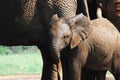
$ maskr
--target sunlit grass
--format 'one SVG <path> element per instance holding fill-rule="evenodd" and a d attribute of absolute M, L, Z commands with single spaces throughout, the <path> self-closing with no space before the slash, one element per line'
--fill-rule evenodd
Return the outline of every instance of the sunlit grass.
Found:
<path fill-rule="evenodd" d="M 42 71 L 42 63 L 43 63 L 41 58 L 41 54 L 39 53 L 35 54 L 14 54 L 4 55 L 0 55 L 0 75 L 8 75 L 23 74 L 40 74 Z"/>

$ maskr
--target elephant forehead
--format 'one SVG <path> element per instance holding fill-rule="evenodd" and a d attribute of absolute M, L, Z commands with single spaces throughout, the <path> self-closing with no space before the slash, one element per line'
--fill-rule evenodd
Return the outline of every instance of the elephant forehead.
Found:
<path fill-rule="evenodd" d="M 69 28 L 68 24 L 61 24 L 61 26 L 59 28 L 58 32 L 60 33 L 64 33 L 68 32 L 70 28 Z"/>

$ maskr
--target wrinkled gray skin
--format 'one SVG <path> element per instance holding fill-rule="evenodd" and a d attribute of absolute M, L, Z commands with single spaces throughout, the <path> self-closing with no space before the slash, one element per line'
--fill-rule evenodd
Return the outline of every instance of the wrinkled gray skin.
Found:
<path fill-rule="evenodd" d="M 120 0 L 87 0 L 88 1 L 87 5 L 88 4 L 88 9 L 85 10 L 90 10 L 85 12 L 88 12 L 88 14 L 91 20 L 94 19 L 102 17 L 104 17 L 111 21 L 120 32 Z M 91 76 L 92 78 L 89 80 L 94 80 L 93 77 L 92 76 L 97 76 L 95 75 L 97 74 L 93 75 L 94 73 L 94 71 L 90 73 L 90 71 L 85 71 L 84 70 L 84 74 L 85 76 L 85 72 L 88 72 L 86 74 L 90 76 L 86 76 L 89 77 L 90 77 L 91 74 Z M 81 7 L 82 3 L 80 1 L 78 2 L 79 6 L 78 4 L 78 9 L 81 9 L 82 12 L 82 9 L 80 8 L 79 7 Z M 87 6 L 82 6 L 86 8 L 87 8 Z M 89 78 L 85 79 L 88 80 L 88 79 Z M 100 79 L 99 79 L 97 80 L 102 80 Z M 85 0 L 83 0 L 85 1 L 87 1 Z M 89 72 L 90 74 L 88 74 Z"/>
<path fill-rule="evenodd" d="M 51 29 L 51 33 L 53 44 L 52 48 L 54 53 L 52 54 L 57 63 L 61 56 L 61 58 L 63 69 L 63 79 L 66 80 L 81 80 L 81 72 L 82 68 L 100 72 L 98 74 L 106 72 L 108 69 L 113 74 L 116 80 L 120 80 L 120 63 L 119 65 L 120 59 L 120 36 L 119 32 L 111 22 L 106 19 L 102 18 L 90 21 L 89 20 L 88 18 L 81 14 L 79 15 L 78 15 L 69 19 L 59 18 L 55 14 L 52 18 L 52 22 L 51 23 L 52 27 Z M 103 77 L 105 75 L 104 73 Z"/>
<path fill-rule="evenodd" d="M 65 18 L 71 17 L 76 15 L 77 5 L 77 0 L 0 0 L 0 38 L 0 44 L 3 45 L 13 46 L 16 45 L 37 45 L 41 51 L 43 60 L 43 65 L 42 80 L 58 80 L 58 70 L 60 70 L 61 70 L 60 65 L 60 64 L 57 65 L 53 63 L 53 60 L 50 54 L 50 47 L 49 47 L 51 43 L 49 37 L 49 32 L 50 28 L 49 26 L 50 20 L 53 14 L 57 13 L 60 17 L 67 17 Z M 58 66 L 58 69 L 57 68 Z"/>
<path fill-rule="evenodd" d="M 77 11 L 82 11 L 85 7 L 85 10 L 83 10 L 87 12 L 87 14 L 91 20 L 94 19 L 104 17 L 111 21 L 120 32 L 120 0 L 83 0 L 85 1 L 83 2 L 88 1 L 87 6 L 85 5 L 86 6 L 82 5 L 82 4 L 79 0 L 78 5 L 79 3 L 78 8 L 79 9 L 81 9 Z M 89 72 L 91 71 L 86 71 L 87 72 L 86 75 L 88 75 L 90 75 L 86 77 L 96 76 L 96 73 L 94 76 L 94 71 L 92 72 L 91 73 Z M 89 80 L 94 80 L 93 77 Z M 84 7 L 82 10 L 81 6 Z M 84 72 L 84 76 L 85 74 L 85 70 Z M 88 79 L 89 78 L 85 79 L 88 80 Z M 87 8 L 88 5 L 88 10 Z M 90 73 L 90 74 L 88 74 L 88 73 Z M 98 80 L 100 80 L 99 78 Z"/>

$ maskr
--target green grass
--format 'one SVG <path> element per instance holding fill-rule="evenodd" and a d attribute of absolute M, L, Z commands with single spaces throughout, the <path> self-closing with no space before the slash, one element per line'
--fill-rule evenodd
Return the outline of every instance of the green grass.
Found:
<path fill-rule="evenodd" d="M 42 70 L 42 64 L 43 64 L 41 55 L 38 51 L 36 54 L 32 54 L 32 51 L 29 55 L 28 52 L 25 53 L 27 54 L 19 54 L 21 53 L 17 54 L 12 54 L 4 55 L 0 55 L 0 76 L 13 75 L 27 75 L 31 74 L 33 75 L 37 74 L 41 74 Z M 109 71 L 107 73 L 108 75 L 111 74 Z"/>
<path fill-rule="evenodd" d="M 43 62 L 42 61 L 41 54 L 39 53 L 35 54 L 14 54 L 4 55 L 0 55 L 0 74 L 1 76 L 5 75 L 3 76 L 7 75 L 11 75 L 24 74 L 41 74 L 42 70 L 42 64 Z"/>

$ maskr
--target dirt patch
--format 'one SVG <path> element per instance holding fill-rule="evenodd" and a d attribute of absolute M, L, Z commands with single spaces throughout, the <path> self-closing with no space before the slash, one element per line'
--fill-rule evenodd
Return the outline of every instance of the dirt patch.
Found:
<path fill-rule="evenodd" d="M 41 80 L 41 76 L 39 75 L 14 75 L 10 76 L 0 76 L 0 80 Z M 113 76 L 111 75 L 107 75 L 106 78 L 106 80 L 115 80 Z"/>
<path fill-rule="evenodd" d="M 41 78 L 41 76 L 39 75 L 13 75 L 11 76 L 0 76 L 0 80 L 40 80 Z"/>

